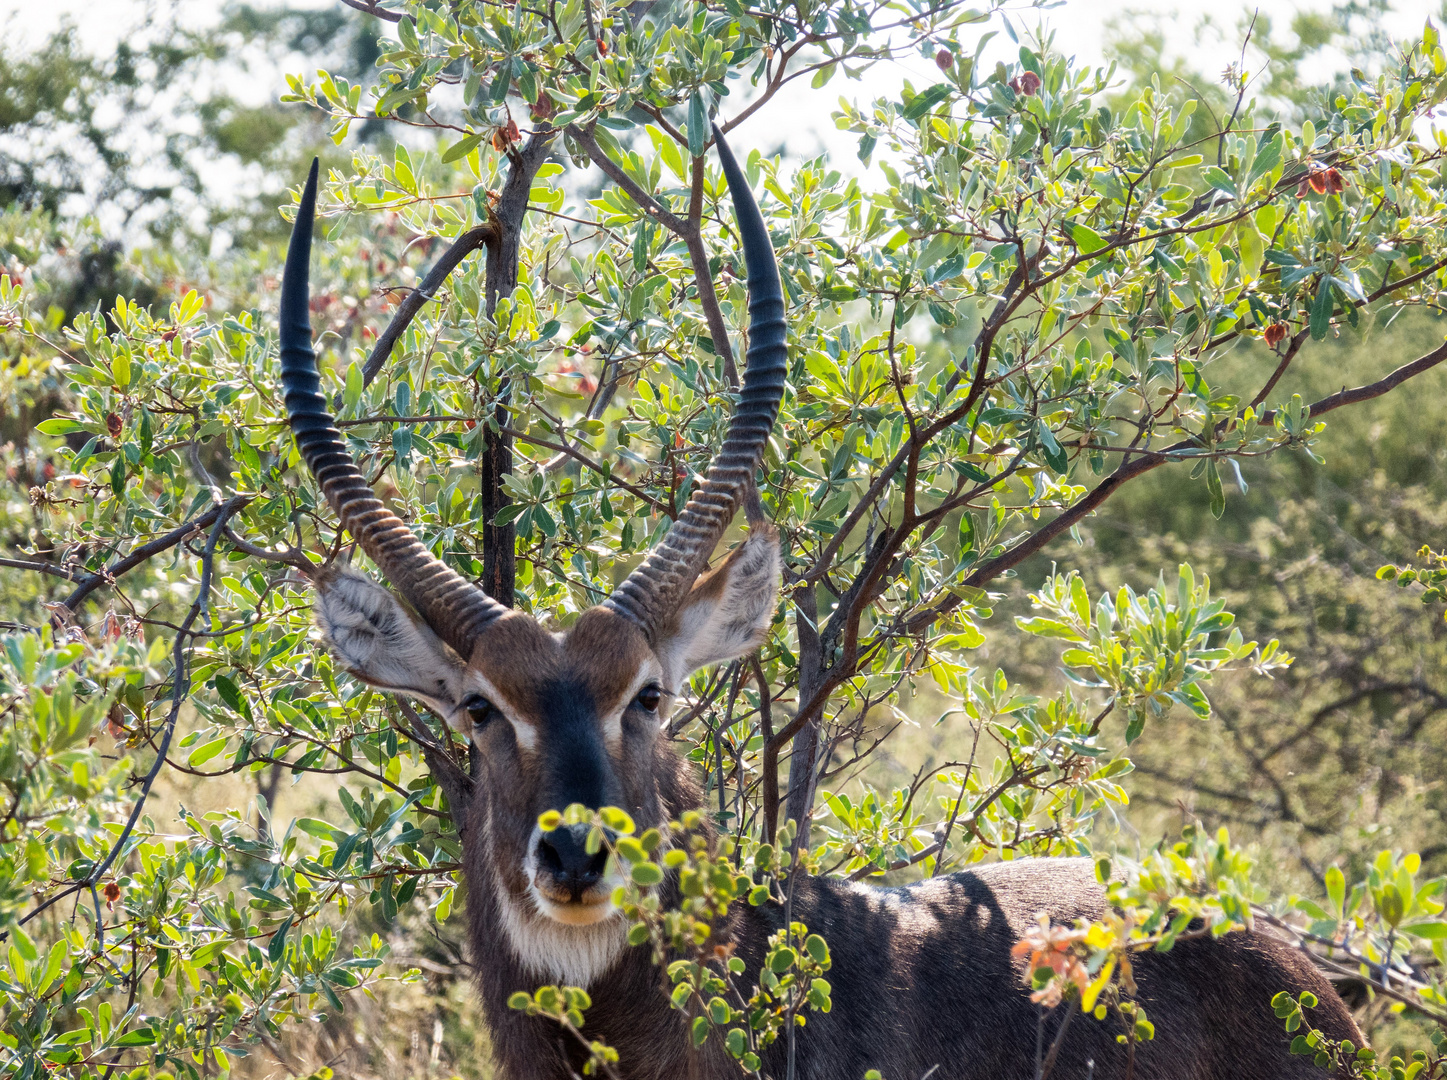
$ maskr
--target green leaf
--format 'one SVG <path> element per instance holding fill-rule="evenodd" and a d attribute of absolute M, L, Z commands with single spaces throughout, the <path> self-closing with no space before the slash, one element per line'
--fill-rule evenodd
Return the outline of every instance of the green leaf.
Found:
<path fill-rule="evenodd" d="M 936 643 L 939 648 L 957 650 L 970 650 L 978 648 L 985 643 L 986 637 L 979 628 L 971 623 L 964 625 L 961 629 L 941 636 Z"/>
<path fill-rule="evenodd" d="M 331 870 L 340 870 L 345 867 L 362 838 L 363 833 L 354 833 L 346 838 L 336 851 L 330 862 Z"/>
<path fill-rule="evenodd" d="M 411 166 L 410 159 L 405 147 L 399 143 L 395 151 L 393 173 L 396 183 L 406 192 L 413 195 L 417 195 L 417 186 Z"/>
<path fill-rule="evenodd" d="M 229 737 L 223 735 L 193 750 L 188 757 L 188 767 L 194 767 L 204 763 L 218 755 L 226 746 Z"/>
<path fill-rule="evenodd" d="M 1080 223 L 1071 223 L 1068 227 L 1070 237 L 1083 254 L 1089 255 L 1101 250 L 1107 246 L 1106 241 L 1092 229 Z"/>
<path fill-rule="evenodd" d="M 412 17 L 408 16 L 401 19 L 397 25 L 399 40 L 406 49 L 411 52 L 417 52 L 420 47 L 416 31 L 416 24 Z"/>
<path fill-rule="evenodd" d="M 37 996 L 44 996 L 46 992 L 59 975 L 68 954 L 68 945 L 63 939 L 53 944 L 47 957 L 46 965 L 35 984 L 35 992 Z"/>
<path fill-rule="evenodd" d="M 1343 873 L 1337 866 L 1330 866 L 1324 876 L 1325 887 L 1334 909 L 1338 916 L 1342 913 L 1345 895 L 1345 881 Z"/>
<path fill-rule="evenodd" d="M 57 417 L 45 420 L 35 425 L 35 429 L 43 434 L 55 436 L 90 430 L 85 425 L 75 420 Z"/>
<path fill-rule="evenodd" d="M 273 963 L 279 962 L 284 954 L 287 934 L 294 922 L 294 916 L 286 919 L 274 933 L 268 946 L 268 958 Z"/>
<path fill-rule="evenodd" d="M 703 156 L 707 141 L 708 125 L 706 111 L 702 91 L 698 89 L 690 98 L 689 108 L 688 131 L 687 132 L 690 157 L 698 158 Z"/>
<path fill-rule="evenodd" d="M 910 121 L 916 121 L 925 115 L 935 106 L 947 98 L 956 89 L 949 83 L 939 83 L 928 88 L 917 95 L 904 107 L 901 114 L 904 119 Z"/>
<path fill-rule="evenodd" d="M 631 869 L 630 875 L 635 884 L 646 887 L 659 884 L 663 879 L 663 871 L 657 864 L 649 862 L 635 864 Z"/>
<path fill-rule="evenodd" d="M 1215 459 L 1208 460 L 1206 475 L 1207 486 L 1210 498 L 1210 508 L 1213 518 L 1220 519 L 1224 513 L 1226 503 L 1223 487 Z"/>
<path fill-rule="evenodd" d="M 1231 177 L 1220 168 L 1212 165 L 1206 171 L 1204 175 L 1206 182 L 1213 188 L 1229 195 L 1234 199 L 1239 199 L 1240 195 L 1239 191 Z"/>
<path fill-rule="evenodd" d="M 1423 938 L 1431 940 L 1447 940 L 1447 922 L 1439 921 L 1433 921 L 1405 925 L 1401 927 L 1401 931 Z"/>
<path fill-rule="evenodd" d="M 1364 291 L 1359 277 L 1355 272 L 1339 270 L 1337 274 L 1332 276 L 1331 281 L 1350 299 L 1360 303 L 1367 303 L 1367 297 Z"/>
<path fill-rule="evenodd" d="M 139 429 L 140 450 L 142 458 L 148 458 L 151 454 L 154 438 L 154 425 L 150 409 L 142 408 Z"/>
<path fill-rule="evenodd" d="M 217 675 L 214 681 L 218 695 L 231 710 L 240 714 L 250 721 L 251 711 L 248 702 L 242 697 L 238 686 L 231 679 L 224 675 Z"/>
<path fill-rule="evenodd" d="M 599 816 L 605 827 L 625 836 L 632 836 L 637 830 L 633 819 L 624 811 L 616 807 L 602 807 L 599 812 Z"/>
<path fill-rule="evenodd" d="M 360 399 L 364 388 L 363 383 L 363 373 L 359 364 L 355 363 L 349 365 L 347 373 L 343 399 L 345 407 L 349 410 L 355 408 Z"/>
<path fill-rule="evenodd" d="M 1089 626 L 1091 622 L 1089 595 L 1083 580 L 1078 576 L 1072 576 L 1070 580 L 1071 598 L 1071 604 L 1077 616 L 1085 626 Z"/>
<path fill-rule="evenodd" d="M 1324 339 L 1330 329 L 1330 320 L 1333 312 L 1334 302 L 1330 278 L 1324 274 L 1320 281 L 1315 299 L 1310 309 L 1309 326 L 1311 337 L 1315 340 Z"/>
<path fill-rule="evenodd" d="M 472 133 L 463 137 L 446 150 L 441 157 L 442 163 L 446 164 L 460 159 L 464 157 L 479 145 L 483 137 L 481 133 Z"/>
<path fill-rule="evenodd" d="M 1256 181 L 1271 171 L 1281 161 L 1284 144 L 1284 136 L 1279 132 L 1273 139 L 1258 149 L 1245 183 L 1245 187 L 1248 191 L 1253 187 Z"/>
<path fill-rule="evenodd" d="M 1128 745 L 1134 743 L 1142 733 L 1145 725 L 1145 714 L 1141 712 L 1135 712 L 1130 717 L 1125 734 L 1125 738 Z"/>
<path fill-rule="evenodd" d="M 1036 432 L 1043 456 L 1051 469 L 1058 473 L 1065 473 L 1069 467 L 1068 457 L 1063 449 L 1058 443 L 1048 425 L 1043 420 L 1036 423 Z"/>
<path fill-rule="evenodd" d="M 1016 624 L 1024 631 L 1036 636 L 1074 641 L 1084 641 L 1081 633 L 1067 623 L 1042 617 L 1033 617 L 1029 618 L 1017 617 Z"/>
<path fill-rule="evenodd" d="M 175 309 L 175 321 L 179 326 L 188 323 L 201 313 L 205 302 L 195 289 L 189 289 Z"/>
<path fill-rule="evenodd" d="M 1236 230 L 1240 260 L 1243 275 L 1246 280 L 1253 280 L 1258 276 L 1264 256 L 1264 244 L 1261 236 L 1253 224 L 1244 219 L 1238 225 Z"/>
<path fill-rule="evenodd" d="M 295 826 L 311 836 L 321 839 L 333 840 L 338 843 L 345 838 L 346 833 L 327 822 L 313 818 L 306 817 L 296 819 Z"/>

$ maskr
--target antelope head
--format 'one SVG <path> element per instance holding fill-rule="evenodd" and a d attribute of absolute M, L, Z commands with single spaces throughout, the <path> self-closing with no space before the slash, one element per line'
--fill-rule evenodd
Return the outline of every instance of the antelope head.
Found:
<path fill-rule="evenodd" d="M 585 984 L 610 961 L 624 940 L 604 856 L 585 851 L 586 825 L 540 832 L 538 816 L 573 804 L 622 806 L 646 829 L 675 815 L 676 759 L 658 737 L 685 679 L 697 668 L 743 655 L 763 641 L 775 609 L 782 571 L 778 537 L 749 493 L 783 394 L 786 366 L 782 292 L 767 229 L 740 169 L 716 128 L 717 145 L 735 207 L 750 289 L 750 343 L 738 410 L 702 484 L 656 548 L 602 604 L 583 613 L 566 630 L 549 629 L 524 612 L 507 609 L 437 559 L 373 493 L 343 443 L 321 394 L 308 317 L 308 271 L 317 182 L 314 162 L 295 219 L 281 290 L 281 367 L 287 414 L 301 455 L 340 521 L 384 575 L 385 586 L 347 568 L 329 567 L 316 574 L 317 620 L 331 650 L 354 675 L 373 686 L 422 701 L 477 747 L 479 812 L 469 818 L 468 857 L 485 862 L 494 902 L 518 960 L 533 973 Z M 711 570 L 707 562 L 742 501 L 750 511 L 748 538 Z"/>

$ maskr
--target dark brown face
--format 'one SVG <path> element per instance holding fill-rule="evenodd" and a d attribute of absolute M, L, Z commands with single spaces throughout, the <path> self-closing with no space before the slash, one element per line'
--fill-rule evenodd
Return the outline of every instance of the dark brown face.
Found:
<path fill-rule="evenodd" d="M 589 827 L 565 825 L 545 834 L 537 824 L 540 814 L 574 805 L 622 807 L 642 829 L 662 823 L 653 765 L 658 731 L 673 701 L 662 667 L 642 635 L 631 623 L 605 608 L 586 611 L 567 633 L 552 634 L 525 615 L 508 616 L 492 628 L 467 669 L 465 706 L 473 724 L 472 739 L 482 756 L 486 831 L 501 901 L 570 926 L 590 926 L 616 915 L 610 896 L 618 883 L 606 875 L 606 852 L 587 853 L 584 842 Z"/>
<path fill-rule="evenodd" d="M 684 603 L 647 633 L 632 616 L 605 605 L 585 612 L 568 632 L 551 633 L 526 614 L 501 610 L 476 631 L 446 625 L 442 634 L 372 579 L 342 568 L 317 576 L 317 619 L 333 651 L 349 670 L 373 686 L 425 701 L 479 750 L 482 773 L 466 836 L 469 886 L 492 900 L 478 906 L 500 922 L 512 954 L 539 979 L 584 986 L 613 963 L 625 943 L 625 924 L 611 898 L 618 881 L 609 879 L 606 858 L 585 848 L 586 828 L 570 827 L 541 832 L 539 816 L 574 805 L 622 807 L 640 828 L 658 827 L 694 800 L 679 761 L 658 735 L 685 677 L 701 667 L 738 657 L 760 645 L 772 621 L 781 575 L 781 549 L 773 529 L 755 528 L 725 559 L 697 581 Z"/>

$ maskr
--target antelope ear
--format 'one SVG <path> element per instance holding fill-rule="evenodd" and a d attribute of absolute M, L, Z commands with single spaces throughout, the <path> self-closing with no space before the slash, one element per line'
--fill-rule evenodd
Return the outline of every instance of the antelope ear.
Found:
<path fill-rule="evenodd" d="M 675 691 L 685 678 L 700 667 L 736 658 L 751 651 L 765 640 L 776 609 L 782 576 L 782 558 L 777 530 L 765 523 L 752 526 L 748 538 L 722 562 L 697 580 L 680 609 L 669 632 L 661 636 L 655 650 L 663 664 L 670 689 Z"/>
<path fill-rule="evenodd" d="M 390 591 L 363 575 L 347 569 L 330 569 L 317 577 L 318 602 L 315 609 L 317 621 L 334 655 L 358 678 L 378 688 L 423 700 L 450 722 L 464 696 L 464 665 L 455 653 Z"/>

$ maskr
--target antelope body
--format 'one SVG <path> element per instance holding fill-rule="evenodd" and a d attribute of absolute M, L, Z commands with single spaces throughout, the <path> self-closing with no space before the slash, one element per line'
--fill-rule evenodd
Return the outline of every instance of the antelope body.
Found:
<path fill-rule="evenodd" d="M 511 1080 L 560 1080 L 581 1073 L 582 1049 L 551 1022 L 508 1009 L 508 996 L 549 982 L 583 986 L 592 994 L 584 1032 L 619 1049 L 621 1075 L 636 1080 L 738 1077 L 739 1069 L 716 1038 L 693 1051 L 683 1015 L 669 1006 L 665 976 L 645 950 L 628 948 L 606 857 L 586 852 L 584 825 L 540 832 L 539 815 L 574 804 L 624 807 L 641 828 L 661 826 L 703 803 L 691 770 L 659 736 L 683 682 L 697 668 L 744 655 L 764 640 L 782 580 L 779 539 L 752 495 L 753 479 L 782 397 L 786 361 L 782 295 L 767 228 L 718 129 L 715 137 L 738 217 L 750 288 L 750 347 L 738 412 L 704 483 L 658 547 L 608 599 L 559 633 L 502 606 L 443 564 L 373 494 L 342 443 L 320 391 L 307 314 L 307 274 L 317 178 L 315 163 L 299 207 L 281 290 L 282 375 L 288 414 L 301 453 L 341 521 L 381 570 L 391 590 L 349 569 L 330 567 L 317 574 L 317 617 L 331 648 L 353 673 L 370 684 L 424 701 L 476 747 L 474 805 L 460 810 L 473 958 L 501 1074 Z M 833 879 L 799 878 L 792 916 L 829 940 L 834 1007 L 797 1031 L 795 1075 L 803 1080 L 856 1080 L 875 1067 L 889 1080 L 1026 1080 L 1037 1075 L 1037 1038 L 1050 1046 L 1069 1006 L 1041 1020 L 1010 947 L 1042 910 L 1058 923 L 1101 914 L 1104 898 L 1088 861 L 1052 859 L 999 864 L 901 889 L 874 889 Z M 1077 1018 L 1061 1040 L 1052 1076 L 1176 1080 L 1317 1076 L 1309 1059 L 1288 1055 L 1289 1039 L 1269 1006 L 1275 992 L 1311 990 L 1321 1001 L 1309 1020 L 1332 1037 L 1363 1041 L 1344 1004 L 1306 958 L 1271 937 L 1241 932 L 1138 958 L 1139 999 L 1156 1025 L 1157 1038 L 1129 1055 L 1113 1023 Z M 740 905 L 722 930 L 754 975 L 783 910 Z M 710 571 L 706 562 L 741 503 L 749 520 L 748 538 Z M 786 1040 L 781 1039 L 764 1054 L 767 1075 L 786 1075 Z"/>

